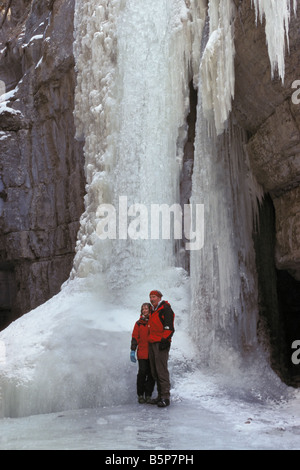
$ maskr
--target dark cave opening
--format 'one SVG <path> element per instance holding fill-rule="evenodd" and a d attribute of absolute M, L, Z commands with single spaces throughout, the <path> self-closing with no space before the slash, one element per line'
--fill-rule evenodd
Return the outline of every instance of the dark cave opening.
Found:
<path fill-rule="evenodd" d="M 289 374 L 288 379 L 288 384 L 299 387 L 300 385 L 300 354 L 296 355 L 297 357 L 293 356 L 294 349 L 292 344 L 296 341 L 300 341 L 300 281 L 297 281 L 288 271 L 278 270 L 277 273 L 277 287 L 279 307 L 284 323 L 285 333 L 286 353 L 288 361 L 288 370 Z"/>
<path fill-rule="evenodd" d="M 182 167 L 180 178 L 180 203 L 183 211 L 184 203 L 189 205 L 192 191 L 192 180 L 194 161 L 194 147 L 196 127 L 198 95 L 197 91 L 193 85 L 193 81 L 191 81 L 189 85 L 189 113 L 186 120 L 187 128 L 187 138 L 184 147 Z M 188 240 L 183 236 L 179 247 L 180 255 L 180 260 L 179 264 L 188 272 L 190 272 L 190 253 L 185 250 L 184 246 Z"/>
<path fill-rule="evenodd" d="M 286 271 L 277 269 L 275 262 L 275 210 L 270 195 L 265 196 L 260 208 L 258 228 L 254 237 L 258 278 L 259 310 L 259 324 L 258 329 L 260 339 L 270 351 L 270 364 L 273 369 L 286 384 L 296 387 L 300 386 L 300 364 L 295 364 L 292 359 L 293 352 L 295 351 L 292 347 L 293 342 L 300 339 L 300 282 L 295 279 Z"/>
<path fill-rule="evenodd" d="M 14 301 L 16 293 L 16 286 L 14 268 L 11 264 L 7 263 L 0 263 L 0 331 L 7 327 L 15 318 L 14 311 Z"/>

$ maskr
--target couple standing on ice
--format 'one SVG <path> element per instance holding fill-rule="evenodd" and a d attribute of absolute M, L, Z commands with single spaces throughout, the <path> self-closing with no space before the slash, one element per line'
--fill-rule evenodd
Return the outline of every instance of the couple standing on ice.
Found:
<path fill-rule="evenodd" d="M 167 301 L 162 300 L 162 294 L 159 290 L 154 290 L 149 293 L 150 303 L 142 303 L 140 319 L 135 323 L 132 334 L 130 358 L 132 362 L 136 362 L 135 353 L 137 349 L 137 355 L 139 366 L 137 378 L 137 391 L 139 403 L 145 403 L 154 404 L 160 407 L 167 407 L 170 403 L 170 383 L 168 367 L 168 362 L 171 339 L 174 332 L 174 313 L 170 305 Z M 157 398 L 152 399 L 151 396 L 155 385 L 156 381 L 158 394 Z"/>

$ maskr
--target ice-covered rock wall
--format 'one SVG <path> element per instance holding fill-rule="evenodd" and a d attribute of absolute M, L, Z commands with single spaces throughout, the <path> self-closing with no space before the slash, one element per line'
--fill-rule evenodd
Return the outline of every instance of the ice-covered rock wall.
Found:
<path fill-rule="evenodd" d="M 258 290 L 254 246 L 252 236 L 257 218 L 259 205 L 263 199 L 264 189 L 257 181 L 252 171 L 246 145 L 248 140 L 246 133 L 231 118 L 232 101 L 234 97 L 235 83 L 234 63 L 235 55 L 234 32 L 233 24 L 237 17 L 238 13 L 234 2 L 210 1 L 208 11 L 208 25 L 204 31 L 198 88 L 198 98 L 192 197 L 193 202 L 205 202 L 205 226 L 204 245 L 201 251 L 191 253 L 191 288 L 192 292 L 191 313 L 191 323 L 193 327 L 193 335 L 199 347 L 202 360 L 209 364 L 225 363 L 230 361 L 237 351 L 239 358 L 258 348 Z M 284 81 L 284 68 L 291 12 L 291 2 L 256 1 L 252 6 L 255 8 L 256 20 L 265 21 L 266 37 L 271 68 L 270 80 L 276 71 Z M 293 12 L 296 12 L 296 2 L 293 2 Z"/>

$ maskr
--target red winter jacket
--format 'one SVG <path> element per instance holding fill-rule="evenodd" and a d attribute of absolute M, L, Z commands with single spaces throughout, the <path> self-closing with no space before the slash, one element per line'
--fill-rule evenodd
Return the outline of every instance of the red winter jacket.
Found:
<path fill-rule="evenodd" d="M 170 342 L 173 334 L 175 330 L 174 327 L 174 321 L 175 315 L 170 305 L 167 301 L 162 301 L 158 306 L 150 315 L 148 323 L 149 329 L 149 337 L 148 339 L 150 343 L 160 342 L 166 340 Z"/>
<path fill-rule="evenodd" d="M 149 331 L 148 326 L 148 320 L 145 320 L 141 315 L 139 320 L 135 323 L 132 334 L 131 346 L 131 350 L 137 350 L 137 359 L 148 359 L 148 335 Z"/>

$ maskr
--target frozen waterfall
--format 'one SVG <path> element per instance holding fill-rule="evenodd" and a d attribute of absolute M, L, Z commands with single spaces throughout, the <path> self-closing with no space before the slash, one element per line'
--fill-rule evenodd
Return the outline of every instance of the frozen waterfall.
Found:
<path fill-rule="evenodd" d="M 77 253 L 74 265 L 74 276 L 84 276 L 92 271 L 104 273 L 104 282 L 108 288 L 122 288 L 145 276 L 145 264 L 151 274 L 174 265 L 174 246 L 170 241 L 154 240 L 149 230 L 142 231 L 132 240 L 126 232 L 127 227 L 119 227 L 130 223 L 124 214 L 132 204 L 131 217 L 144 209 L 150 214 L 152 204 L 165 204 L 169 206 L 179 202 L 179 176 L 186 133 L 186 117 L 189 105 L 188 98 L 189 60 L 191 55 L 192 37 L 191 25 L 185 3 L 181 1 L 144 2 L 141 9 L 134 0 L 124 2 L 112 2 L 106 7 L 106 2 L 96 2 L 93 6 L 93 15 L 87 15 L 91 7 L 90 3 L 79 4 L 76 17 L 77 31 L 75 46 L 78 73 L 77 102 L 75 111 L 78 127 L 86 137 L 85 152 L 88 189 L 86 211 L 83 215 Z M 117 210 L 118 225 L 115 240 L 107 240 L 106 247 L 96 234 L 100 203 L 113 205 Z M 92 44 L 92 54 L 86 55 L 86 44 Z"/>
<path fill-rule="evenodd" d="M 254 257 L 251 235 L 257 201 L 262 193 L 251 176 L 243 148 L 244 134 L 230 122 L 231 101 L 234 97 L 234 1 L 210 0 L 207 7 L 207 0 L 144 0 L 140 2 L 133 0 L 76 0 L 74 53 L 77 73 L 75 116 L 78 139 L 84 139 L 86 184 L 85 211 L 82 216 L 72 273 L 58 295 L 12 324 L 0 334 L 2 356 L 0 377 L 1 393 L 0 415 L 18 416 L 70 409 L 127 403 L 135 398 L 135 372 L 129 364 L 130 335 L 141 305 L 152 288 L 159 288 L 172 305 L 176 315 L 176 331 L 171 362 L 175 379 L 189 369 L 191 361 L 211 364 L 222 356 L 237 358 L 242 351 L 255 348 L 257 311 Z M 156 224 L 152 225 L 152 209 L 158 205 L 178 206 L 180 201 L 179 184 L 187 132 L 187 116 L 189 112 L 189 88 L 191 81 L 198 92 L 198 99 L 191 207 L 204 207 L 204 219 L 199 231 L 204 230 L 204 246 L 186 254 L 191 256 L 190 278 L 178 262 L 178 250 L 182 250 L 175 235 L 177 220 L 174 215 L 174 236 L 163 238 Z M 288 31 L 289 1 L 281 1 L 281 11 L 275 12 L 271 9 L 272 0 L 254 0 L 257 15 L 266 16 L 268 28 L 276 15 L 276 34 L 266 29 L 272 67 L 277 64 L 283 76 L 284 46 L 279 51 L 272 41 L 283 40 Z M 196 353 L 189 334 L 190 330 L 200 352 Z M 198 221 L 194 213 L 191 225 Z"/>

